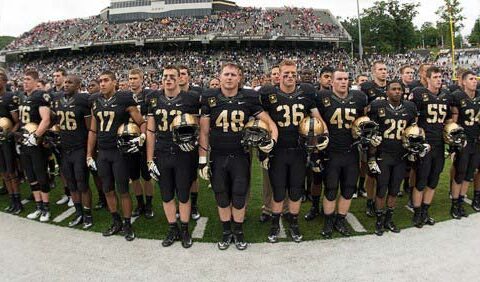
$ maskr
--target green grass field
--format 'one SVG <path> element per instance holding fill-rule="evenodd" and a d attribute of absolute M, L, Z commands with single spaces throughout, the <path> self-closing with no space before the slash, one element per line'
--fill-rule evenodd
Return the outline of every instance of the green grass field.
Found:
<path fill-rule="evenodd" d="M 269 223 L 263 224 L 258 221 L 261 211 L 261 198 L 262 184 L 261 173 L 258 162 L 254 162 L 252 170 L 251 194 L 247 211 L 247 218 L 244 226 L 247 240 L 252 243 L 261 242 L 266 242 L 266 237 L 270 227 Z M 221 225 L 218 218 L 213 191 L 207 187 L 206 182 L 201 182 L 201 188 L 198 199 L 201 216 L 208 218 L 207 224 L 203 238 L 194 241 L 211 242 L 216 242 L 221 235 Z M 133 225 L 138 238 L 163 239 L 167 231 L 168 226 L 162 209 L 158 185 L 155 190 L 154 201 L 155 218 L 148 220 L 141 216 Z M 437 222 L 451 219 L 449 214 L 450 202 L 448 195 L 449 180 L 448 173 L 451 161 L 447 161 L 439 186 L 430 212 Z M 311 240 L 322 239 L 320 232 L 323 225 L 323 217 L 319 217 L 311 222 L 304 221 L 303 216 L 311 206 L 311 202 L 305 202 L 302 207 L 300 222 L 300 227 L 305 240 Z M 351 211 L 368 232 L 355 233 L 355 235 L 373 234 L 375 219 L 365 216 L 365 207 L 366 201 L 363 197 L 353 200 Z M 412 213 L 405 206 L 407 202 L 407 197 L 399 198 L 394 220 L 398 227 L 402 229 L 412 227 L 411 221 Z M 93 212 L 94 225 L 89 232 L 101 232 L 111 224 L 111 215 L 104 210 Z M 59 206 L 54 203 L 63 195 L 63 189 L 57 180 L 57 187 L 51 191 L 51 206 L 52 219 L 69 209 L 66 205 Z M 35 209 L 34 202 L 30 202 L 25 205 L 25 209 L 19 216 L 24 217 Z M 7 195 L 0 196 L 0 210 L 2 211 L 8 204 L 9 199 Z M 22 188 L 22 199 L 28 197 L 30 192 L 28 186 L 23 183 Z M 72 216 L 59 223 L 49 222 L 66 228 Z M 466 209 L 468 213 L 474 212 L 471 207 L 467 205 Z M 425 232 L 425 228 L 436 228 L 428 226 L 418 230 L 418 232 Z M 195 229 L 195 222 L 191 221 L 191 230 Z M 472 191 L 469 191 L 468 197 L 472 200 Z M 94 191 L 94 203 L 98 200 Z M 284 226 L 289 227 L 285 221 Z M 282 239 L 286 241 L 291 239 Z"/>

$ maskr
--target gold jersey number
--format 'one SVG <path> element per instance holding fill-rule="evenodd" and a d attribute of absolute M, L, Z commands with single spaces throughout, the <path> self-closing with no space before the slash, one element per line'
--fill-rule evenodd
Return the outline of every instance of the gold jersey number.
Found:
<path fill-rule="evenodd" d="M 232 132 L 238 132 L 242 130 L 244 126 L 244 121 L 245 115 L 243 111 L 239 110 L 233 110 L 229 117 L 229 113 L 228 110 L 223 110 L 217 118 L 215 122 L 216 127 L 222 128 L 224 132 L 228 132 L 230 127 Z"/>

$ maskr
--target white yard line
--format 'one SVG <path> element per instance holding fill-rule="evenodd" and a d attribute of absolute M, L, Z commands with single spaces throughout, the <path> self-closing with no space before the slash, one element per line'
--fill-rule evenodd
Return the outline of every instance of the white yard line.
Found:
<path fill-rule="evenodd" d="M 76 208 L 72 207 L 70 208 L 58 216 L 53 219 L 53 222 L 58 223 L 60 223 L 61 222 L 75 213 L 75 209 Z"/>
<path fill-rule="evenodd" d="M 202 239 L 204 236 L 208 220 L 208 218 L 206 217 L 201 217 L 196 221 L 196 225 L 192 233 L 192 238 L 198 239 Z"/>
<path fill-rule="evenodd" d="M 348 222 L 355 232 L 367 232 L 367 231 L 364 227 L 359 221 L 352 213 L 348 213 L 346 216 L 346 218 L 347 222 Z"/>
<path fill-rule="evenodd" d="M 23 206 L 24 205 L 30 202 L 31 201 L 27 199 L 23 199 L 21 202 Z"/>

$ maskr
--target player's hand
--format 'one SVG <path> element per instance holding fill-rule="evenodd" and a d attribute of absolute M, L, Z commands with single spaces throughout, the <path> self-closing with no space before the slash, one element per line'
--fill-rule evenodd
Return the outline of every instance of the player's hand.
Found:
<path fill-rule="evenodd" d="M 268 154 L 269 153 L 272 151 L 276 143 L 274 139 L 270 139 L 266 141 L 265 141 L 260 144 L 258 148 L 263 152 Z"/>
<path fill-rule="evenodd" d="M 326 149 L 329 143 L 329 138 L 328 136 L 324 136 L 324 140 L 323 142 L 316 145 L 315 147 L 318 151 L 322 151 L 322 150 Z"/>
<path fill-rule="evenodd" d="M 198 145 L 198 141 L 195 140 L 195 141 L 185 143 L 181 144 L 179 144 L 180 149 L 185 152 L 190 152 L 194 150 L 195 150 L 196 146 Z"/>
<path fill-rule="evenodd" d="M 268 154 L 264 153 L 260 151 L 258 154 L 258 158 L 261 166 L 263 169 L 268 170 L 270 166 L 270 160 Z"/>
<path fill-rule="evenodd" d="M 210 180 L 211 172 L 207 162 L 207 158 L 205 157 L 200 157 L 199 160 L 199 176 L 203 179 L 207 181 Z"/>
<path fill-rule="evenodd" d="M 367 164 L 368 166 L 369 173 L 372 175 L 377 175 L 381 173 L 381 171 L 378 164 L 376 160 L 369 160 Z"/>
<path fill-rule="evenodd" d="M 37 146 L 37 138 L 34 132 L 29 134 L 25 133 L 24 135 L 23 133 L 23 145 L 31 147 L 32 146 Z"/>
<path fill-rule="evenodd" d="M 425 157 L 426 154 L 431 151 L 431 146 L 429 144 L 425 143 L 424 142 L 422 150 L 419 153 L 419 157 L 421 158 Z"/>
<path fill-rule="evenodd" d="M 158 181 L 160 177 L 160 173 L 154 161 L 147 161 L 147 165 L 148 171 L 151 177 L 156 181 Z"/>
<path fill-rule="evenodd" d="M 87 166 L 91 171 L 95 172 L 97 171 L 97 167 L 95 161 L 92 157 L 87 157 L 86 161 L 87 165 Z"/>
<path fill-rule="evenodd" d="M 417 159 L 416 154 L 410 153 L 407 155 L 407 160 L 411 162 L 416 162 Z"/>
<path fill-rule="evenodd" d="M 383 139 L 382 140 L 382 136 L 378 135 L 373 136 L 370 140 L 370 144 L 374 147 L 376 147 L 380 145 Z"/>
<path fill-rule="evenodd" d="M 139 137 L 134 138 L 128 142 L 132 144 L 132 145 L 134 144 L 138 147 L 142 147 L 145 142 L 146 138 L 146 136 L 143 132 Z"/>

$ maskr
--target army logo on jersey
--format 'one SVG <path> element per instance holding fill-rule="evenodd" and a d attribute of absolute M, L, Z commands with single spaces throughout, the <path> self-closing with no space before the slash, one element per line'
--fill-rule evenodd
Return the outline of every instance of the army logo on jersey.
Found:
<path fill-rule="evenodd" d="M 51 101 L 50 100 L 50 95 L 46 93 L 44 94 L 43 95 L 43 99 L 47 102 Z"/>
<path fill-rule="evenodd" d="M 152 108 L 155 108 L 157 105 L 157 98 L 153 98 L 150 100 L 150 104 Z"/>
<path fill-rule="evenodd" d="M 18 96 L 14 96 L 13 95 L 12 100 L 14 104 L 18 104 L 19 102 L 19 97 Z"/>
<path fill-rule="evenodd" d="M 216 105 L 216 99 L 215 97 L 212 97 L 208 98 L 208 103 L 210 107 L 215 107 Z"/>
<path fill-rule="evenodd" d="M 424 102 L 428 101 L 429 99 L 428 93 L 424 93 L 423 95 L 422 93 L 422 98 Z"/>
<path fill-rule="evenodd" d="M 370 89 L 368 92 L 369 96 L 375 96 L 375 94 L 373 90 L 374 89 Z"/>
<path fill-rule="evenodd" d="M 329 98 L 327 97 L 323 99 L 323 103 L 325 107 L 327 107 L 331 106 L 331 103 Z"/>
<path fill-rule="evenodd" d="M 269 96 L 269 100 L 271 104 L 273 104 L 277 103 L 277 98 L 275 94 L 270 94 Z"/>
<path fill-rule="evenodd" d="M 462 108 L 467 106 L 466 100 L 464 99 L 463 98 L 460 102 L 460 107 Z"/>
<path fill-rule="evenodd" d="M 97 101 L 95 101 L 92 105 L 92 110 L 96 110 L 97 105 Z"/>
<path fill-rule="evenodd" d="M 385 109 L 384 108 L 380 108 L 378 112 L 380 118 L 381 117 L 385 117 Z"/>

